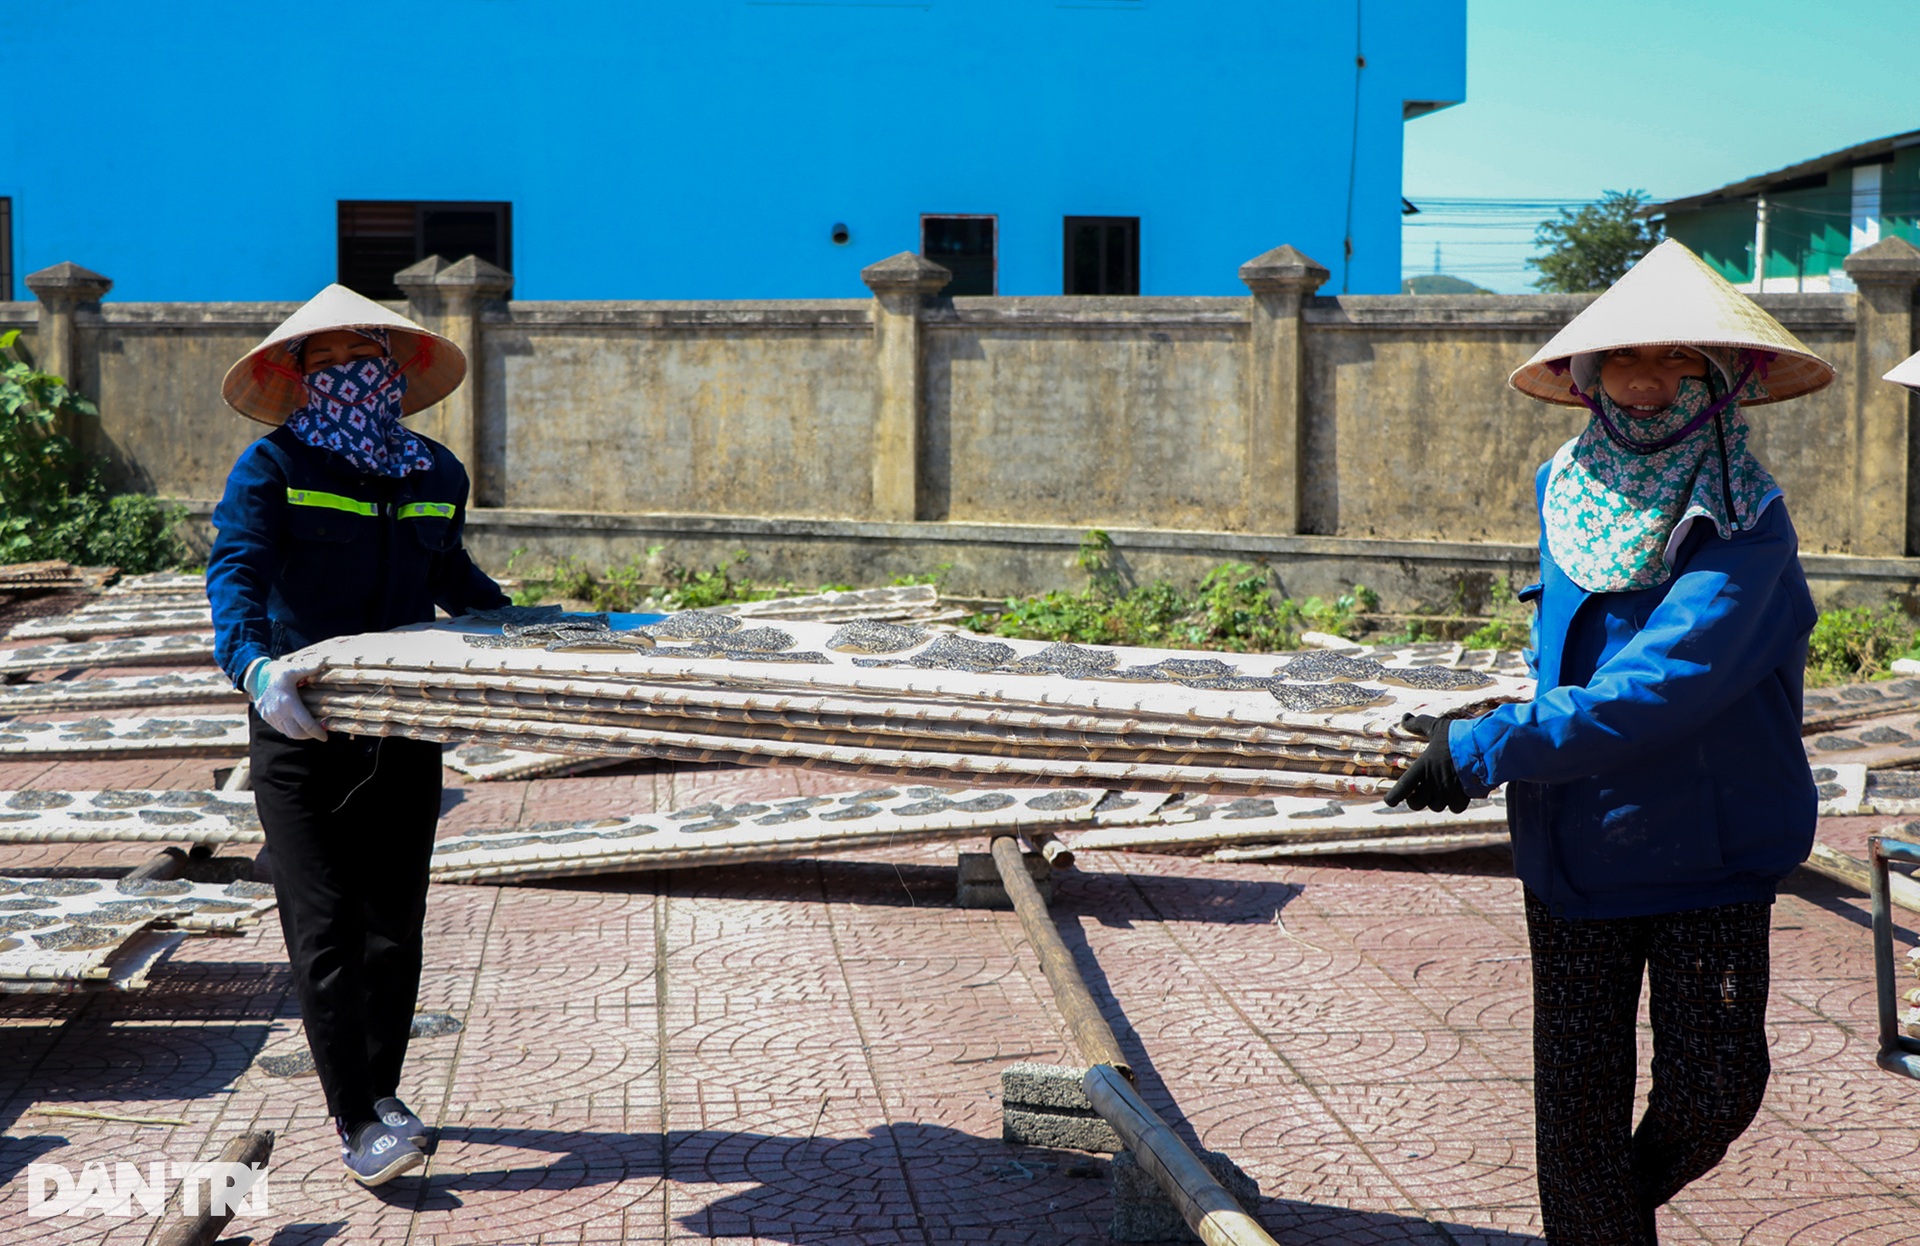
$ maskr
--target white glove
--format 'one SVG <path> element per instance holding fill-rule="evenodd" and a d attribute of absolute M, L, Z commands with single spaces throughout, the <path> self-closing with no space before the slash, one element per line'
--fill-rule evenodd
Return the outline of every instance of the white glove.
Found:
<path fill-rule="evenodd" d="M 301 699 L 298 690 L 299 686 L 323 668 L 323 663 L 312 661 L 297 663 L 283 660 L 260 660 L 245 674 L 244 687 L 257 712 L 272 727 L 290 739 L 325 740 L 327 732 L 310 714 Z"/>

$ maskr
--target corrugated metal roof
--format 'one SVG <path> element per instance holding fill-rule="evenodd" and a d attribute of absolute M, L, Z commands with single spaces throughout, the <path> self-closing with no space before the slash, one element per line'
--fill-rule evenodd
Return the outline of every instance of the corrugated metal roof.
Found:
<path fill-rule="evenodd" d="M 1881 162 L 1898 150 L 1920 144 L 1920 129 L 1862 143 L 1709 191 L 1652 205 L 1644 211 L 1649 215 L 1663 215 L 1753 198 L 1772 188 L 1829 172 L 1836 169 Z"/>

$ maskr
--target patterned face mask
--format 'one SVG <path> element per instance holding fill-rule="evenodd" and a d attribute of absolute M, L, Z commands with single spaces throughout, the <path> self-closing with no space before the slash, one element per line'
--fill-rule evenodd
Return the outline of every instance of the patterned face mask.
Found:
<path fill-rule="evenodd" d="M 416 470 L 430 470 L 434 463 L 424 444 L 399 423 L 407 379 L 384 354 L 324 368 L 304 376 L 308 402 L 286 420 L 286 426 L 301 442 L 342 455 L 360 473 L 398 478 Z M 355 330 L 386 347 L 384 332 Z"/>
<path fill-rule="evenodd" d="M 1676 443 L 1645 453 L 1623 446 L 1607 427 L 1628 432 L 1637 443 L 1659 445 L 1685 430 L 1715 403 L 1714 387 L 1698 378 L 1685 378 L 1667 411 L 1646 419 L 1632 418 L 1598 387 L 1590 400 L 1598 409 L 1586 430 L 1555 453 L 1543 506 L 1543 522 L 1549 554 L 1576 584 L 1593 593 L 1654 587 L 1670 578 L 1672 556 L 1694 521 L 1709 518 L 1722 538 L 1755 525 L 1766 506 L 1781 495 L 1777 484 L 1748 448 L 1748 425 L 1737 404 L 1728 402 L 1716 416 L 1684 433 Z M 1741 399 L 1763 393 L 1758 381 L 1742 377 Z"/>

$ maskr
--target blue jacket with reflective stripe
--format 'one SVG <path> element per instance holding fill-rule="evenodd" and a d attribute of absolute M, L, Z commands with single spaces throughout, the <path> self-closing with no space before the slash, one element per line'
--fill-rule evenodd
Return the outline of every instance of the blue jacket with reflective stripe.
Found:
<path fill-rule="evenodd" d="M 229 475 L 224 496 L 214 512 L 215 537 L 206 576 L 216 635 L 216 659 L 236 685 L 256 657 L 279 657 L 322 639 L 432 620 L 436 604 L 454 615 L 508 603 L 498 586 L 475 567 L 461 543 L 469 479 L 449 449 L 422 436 L 435 465 L 394 480 L 355 473 L 339 455 L 304 444 L 282 428 L 249 444 Z"/>
<path fill-rule="evenodd" d="M 1664 584 L 1636 591 L 1589 594 L 1565 575 L 1541 541 L 1542 584 L 1522 595 L 1536 598 L 1531 665 L 1539 683 L 1534 700 L 1450 725 L 1449 744 L 1463 781 L 1475 795 L 1505 781 L 1516 871 L 1555 914 L 1576 919 L 1638 916 L 1773 898 L 1778 881 L 1809 855 L 1818 799 L 1800 736 L 1804 662 L 1816 612 L 1797 555 L 1797 538 L 1783 501 L 1774 501 L 1752 528 L 1721 539 L 1710 522 L 1695 523 L 1677 551 L 1674 573 Z M 1536 490 L 1543 497 L 1549 467 L 1541 467 Z"/>

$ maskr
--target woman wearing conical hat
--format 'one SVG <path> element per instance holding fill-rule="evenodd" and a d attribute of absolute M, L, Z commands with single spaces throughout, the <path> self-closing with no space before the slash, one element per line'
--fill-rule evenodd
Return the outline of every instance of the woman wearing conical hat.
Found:
<path fill-rule="evenodd" d="M 427 1130 L 397 1095 L 420 976 L 429 857 L 441 798 L 441 747 L 425 741 L 328 733 L 306 711 L 297 688 L 315 669 L 287 656 L 323 639 L 432 620 L 436 605 L 455 615 L 508 603 L 498 586 L 475 567 L 461 543 L 469 478 L 449 449 L 404 427 L 402 419 L 439 401 L 463 381 L 467 362 L 454 343 L 336 284 L 305 305 L 227 372 L 222 395 L 240 414 L 275 427 L 240 454 L 212 520 L 217 530 L 207 576 L 220 665 L 250 699 L 251 779 L 271 858 L 279 912 L 307 1038 L 349 1173 L 363 1184 L 376 1185 L 424 1163 Z"/>
<path fill-rule="evenodd" d="M 1769 911 L 1778 883 L 1810 852 L 1817 797 L 1800 737 L 1803 667 L 1816 612 L 1797 555 L 1797 539 L 1781 491 L 1750 449 L 1744 408 L 1791 398 L 1827 385 L 1834 371 L 1678 242 L 1663 242 L 1511 376 L 1514 388 L 1545 401 L 1587 408 L 1590 424 L 1538 471 L 1542 581 L 1521 594 L 1536 604 L 1530 664 L 1538 682 L 1534 701 L 1454 723 L 1409 722 L 1431 741 L 1388 799 L 1421 808 L 1457 808 L 1503 782 L 1533 956 L 1538 1177 L 1546 1237 L 1553 1243 L 1652 1243 L 1656 1209 L 1715 1166 L 1757 1112 L 1770 1071 L 1764 1020 L 1769 978 Z M 1654 1050 L 1648 1108 L 1635 1126 L 1636 1016 L 1643 972 L 1648 977 Z"/>

